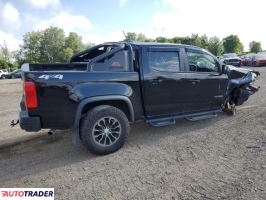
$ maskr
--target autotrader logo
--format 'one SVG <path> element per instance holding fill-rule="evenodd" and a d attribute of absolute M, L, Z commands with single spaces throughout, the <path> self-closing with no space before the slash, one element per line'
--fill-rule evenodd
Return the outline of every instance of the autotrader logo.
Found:
<path fill-rule="evenodd" d="M 36 199 L 41 200 L 54 200 L 54 188 L 0 188 L 0 200 L 34 200 Z"/>

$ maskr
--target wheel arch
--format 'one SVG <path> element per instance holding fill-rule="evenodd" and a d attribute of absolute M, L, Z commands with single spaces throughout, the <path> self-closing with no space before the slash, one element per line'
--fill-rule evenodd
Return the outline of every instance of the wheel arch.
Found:
<path fill-rule="evenodd" d="M 119 95 L 104 95 L 106 96 L 102 96 L 90 97 L 85 99 L 80 102 L 77 108 L 74 120 L 73 133 L 72 139 L 75 144 L 80 140 L 79 132 L 80 128 L 80 120 L 82 119 L 82 115 L 86 113 L 89 110 L 96 106 L 103 105 L 110 105 L 118 108 L 122 110 L 125 114 L 130 122 L 134 122 L 134 112 L 132 104 L 129 98 L 125 96 Z"/>

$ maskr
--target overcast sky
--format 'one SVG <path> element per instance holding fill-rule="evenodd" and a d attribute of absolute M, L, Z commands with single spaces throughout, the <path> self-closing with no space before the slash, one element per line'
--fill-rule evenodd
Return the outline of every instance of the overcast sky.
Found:
<path fill-rule="evenodd" d="M 42 30 L 50 26 L 55 26 L 63 28 L 66 34 L 72 31 L 76 32 L 82 36 L 84 42 L 91 42 L 96 44 L 107 41 L 116 41 L 124 39 L 123 30 L 127 32 L 143 32 L 147 37 L 154 38 L 161 36 L 169 37 L 180 36 L 187 36 L 193 33 L 197 33 L 201 35 L 205 34 L 210 37 L 215 35 L 221 38 L 231 34 L 238 34 L 247 51 L 249 42 L 253 40 L 261 41 L 263 48 L 266 49 L 266 29 L 265 25 L 266 17 L 266 0 L 96 0 L 8 0 L 0 0 L 0 45 L 5 40 L 9 48 L 13 50 L 18 48 L 24 33 L 35 30 Z"/>

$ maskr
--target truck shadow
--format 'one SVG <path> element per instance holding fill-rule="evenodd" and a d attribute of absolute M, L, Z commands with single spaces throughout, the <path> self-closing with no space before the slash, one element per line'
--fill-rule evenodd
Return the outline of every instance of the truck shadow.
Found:
<path fill-rule="evenodd" d="M 165 137 L 174 136 L 178 137 L 185 134 L 187 135 L 211 125 L 218 121 L 223 119 L 226 115 L 220 114 L 217 118 L 198 122 L 190 122 L 182 120 L 177 121 L 176 125 L 158 128 L 152 127 L 144 123 L 138 123 L 131 126 L 131 131 L 126 144 L 123 148 L 114 154 L 105 156 L 96 156 L 87 151 L 82 145 L 78 147 L 73 146 L 71 140 L 70 131 L 57 131 L 54 135 L 50 136 L 45 132 L 26 139 L 5 145 L 0 146 L 0 186 L 9 187 L 23 185 L 24 177 L 31 176 L 49 170 L 66 166 L 84 161 L 88 162 L 88 166 L 92 162 L 96 161 L 101 162 L 106 162 L 106 157 L 112 157 L 113 160 L 124 156 L 137 146 L 142 145 L 150 145 L 155 143 Z"/>

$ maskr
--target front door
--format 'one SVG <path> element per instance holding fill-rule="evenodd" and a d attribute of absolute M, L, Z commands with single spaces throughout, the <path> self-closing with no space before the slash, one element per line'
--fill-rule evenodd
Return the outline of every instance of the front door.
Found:
<path fill-rule="evenodd" d="M 227 75 L 221 73 L 220 65 L 216 58 L 207 52 L 195 49 L 187 49 L 186 52 L 187 52 L 188 68 L 187 79 L 190 83 L 189 88 L 189 97 L 188 99 L 190 104 L 191 112 L 205 111 L 217 109 L 220 109 L 225 97 L 228 81 Z"/>

